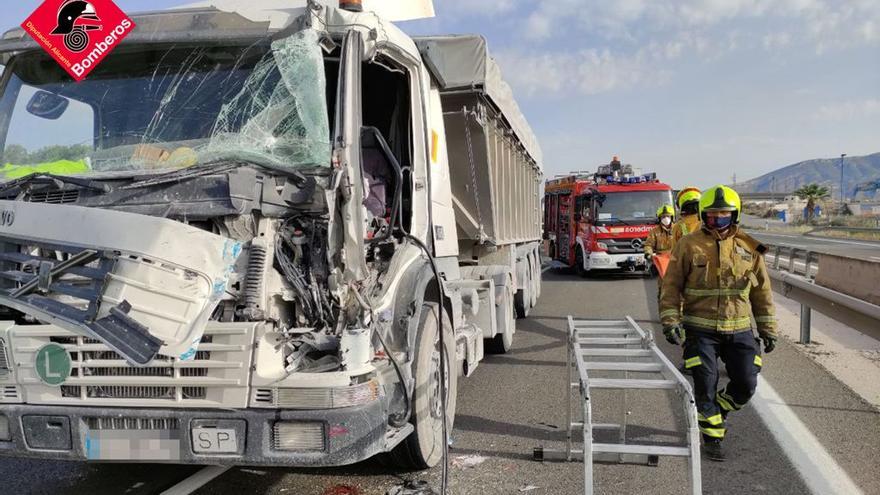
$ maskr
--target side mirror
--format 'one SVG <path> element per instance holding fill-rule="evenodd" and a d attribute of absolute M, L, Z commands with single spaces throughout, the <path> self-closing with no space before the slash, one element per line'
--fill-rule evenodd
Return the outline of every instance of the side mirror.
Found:
<path fill-rule="evenodd" d="M 50 120 L 56 120 L 64 114 L 69 105 L 69 100 L 61 96 L 45 91 L 37 91 L 31 98 L 27 104 L 26 109 L 29 113 L 38 117 Z"/>

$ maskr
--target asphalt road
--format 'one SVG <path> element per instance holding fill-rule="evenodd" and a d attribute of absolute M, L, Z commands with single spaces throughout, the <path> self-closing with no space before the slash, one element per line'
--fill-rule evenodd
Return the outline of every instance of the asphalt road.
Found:
<path fill-rule="evenodd" d="M 759 240 L 770 244 L 795 247 L 800 249 L 875 262 L 880 262 L 880 242 L 875 242 L 863 240 L 851 240 L 813 236 L 781 234 L 757 231 L 750 231 L 750 234 Z"/>
<path fill-rule="evenodd" d="M 561 447 L 564 440 L 564 332 L 567 314 L 582 318 L 618 318 L 628 314 L 657 333 L 655 281 L 638 278 L 583 278 L 547 272 L 541 301 L 527 320 L 520 320 L 513 350 L 505 356 L 488 356 L 472 377 L 460 383 L 450 471 L 450 494 L 582 494 L 582 463 L 537 463 L 530 456 L 535 446 Z M 867 494 L 880 493 L 880 414 L 786 341 L 774 353 L 765 357 L 763 376 L 845 473 Z M 730 460 L 722 464 L 703 461 L 703 488 L 705 494 L 807 494 L 810 488 L 752 405 L 730 418 L 730 433 L 726 443 Z M 170 487 L 197 469 L 192 467 L 112 464 L 101 465 L 0 459 L 0 493 L 103 494 L 153 494 Z M 399 473 L 372 460 L 352 467 L 324 470 L 241 468 L 230 470 L 196 493 L 213 494 L 383 495 L 391 487 L 407 479 L 439 480 L 439 468 L 426 473 Z M 685 493 L 687 480 L 685 461 L 662 459 L 658 467 L 611 465 L 597 465 L 597 494 L 651 493 L 662 494 Z M 666 439 L 674 422 L 663 418 L 670 414 L 670 400 L 658 392 L 640 397 L 630 392 L 628 408 L 633 439 Z M 621 404 L 607 396 L 596 395 L 593 401 L 601 420 L 620 410 Z M 485 460 L 471 468 L 458 467 L 463 456 L 481 456 Z M 663 348 L 675 363 L 680 351 L 663 343 Z M 785 446 L 795 453 L 800 451 L 797 437 Z M 345 485 L 357 491 L 340 489 Z"/>

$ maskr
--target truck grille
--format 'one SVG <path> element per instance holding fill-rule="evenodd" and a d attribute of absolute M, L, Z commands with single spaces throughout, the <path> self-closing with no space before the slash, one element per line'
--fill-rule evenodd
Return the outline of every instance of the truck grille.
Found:
<path fill-rule="evenodd" d="M 0 379 L 9 375 L 10 371 L 9 363 L 4 339 L 0 339 Z"/>
<path fill-rule="evenodd" d="M 611 254 L 630 254 L 643 253 L 644 251 L 643 247 L 645 239 L 639 238 L 631 238 L 629 239 L 603 239 L 599 242 L 604 242 L 608 247 L 607 253 Z M 639 242 L 634 245 L 634 241 L 639 241 Z"/>
<path fill-rule="evenodd" d="M 88 417 L 83 419 L 89 430 L 175 430 L 179 429 L 179 420 L 175 418 L 138 418 L 116 417 Z"/>
<path fill-rule="evenodd" d="M 254 324 L 211 322 L 208 326 L 193 359 L 186 361 L 160 355 L 144 368 L 132 367 L 116 353 L 100 342 L 53 326 L 17 326 L 11 330 L 13 354 L 20 370 L 18 380 L 25 385 L 28 403 L 185 407 L 203 406 L 246 407 Z M 59 387 L 46 386 L 38 378 L 34 369 L 34 355 L 41 347 L 49 343 L 56 343 L 67 349 L 73 364 L 69 378 Z"/>

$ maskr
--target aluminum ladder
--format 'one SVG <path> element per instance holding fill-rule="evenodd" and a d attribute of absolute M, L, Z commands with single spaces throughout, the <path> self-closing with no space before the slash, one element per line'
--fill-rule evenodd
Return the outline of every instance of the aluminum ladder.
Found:
<path fill-rule="evenodd" d="M 539 447 L 534 450 L 535 460 L 584 461 L 584 494 L 593 495 L 593 462 L 635 463 L 655 466 L 662 455 L 688 458 L 691 495 L 701 495 L 700 435 L 697 420 L 697 414 L 691 385 L 655 344 L 652 333 L 644 331 L 630 316 L 623 320 L 576 320 L 568 315 L 568 338 L 565 387 L 567 399 L 566 420 L 568 427 L 566 447 L 563 451 Z M 676 446 L 626 444 L 627 411 L 626 396 L 629 390 L 668 390 L 677 393 L 685 419 L 684 445 Z M 620 390 L 624 409 L 620 424 L 593 423 L 591 400 L 592 392 L 599 389 Z M 593 430 L 618 430 L 619 443 L 596 443 L 593 439 Z M 580 391 L 583 421 L 572 421 L 572 388 L 576 388 Z M 572 432 L 577 428 L 583 428 L 583 450 L 573 449 Z M 622 378 L 589 378 L 592 371 L 612 372 L 622 374 Z M 638 373 L 640 378 L 630 378 L 630 373 Z M 576 371 L 576 380 L 572 380 L 572 371 Z"/>

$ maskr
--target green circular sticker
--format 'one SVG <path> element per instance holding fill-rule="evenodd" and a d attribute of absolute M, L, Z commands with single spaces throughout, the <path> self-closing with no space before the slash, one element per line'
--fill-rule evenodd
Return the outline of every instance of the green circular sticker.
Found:
<path fill-rule="evenodd" d="M 67 351 L 60 344 L 50 343 L 40 348 L 36 353 L 35 364 L 36 373 L 42 382 L 51 386 L 57 386 L 62 384 L 70 376 L 72 365 L 70 357 Z"/>

